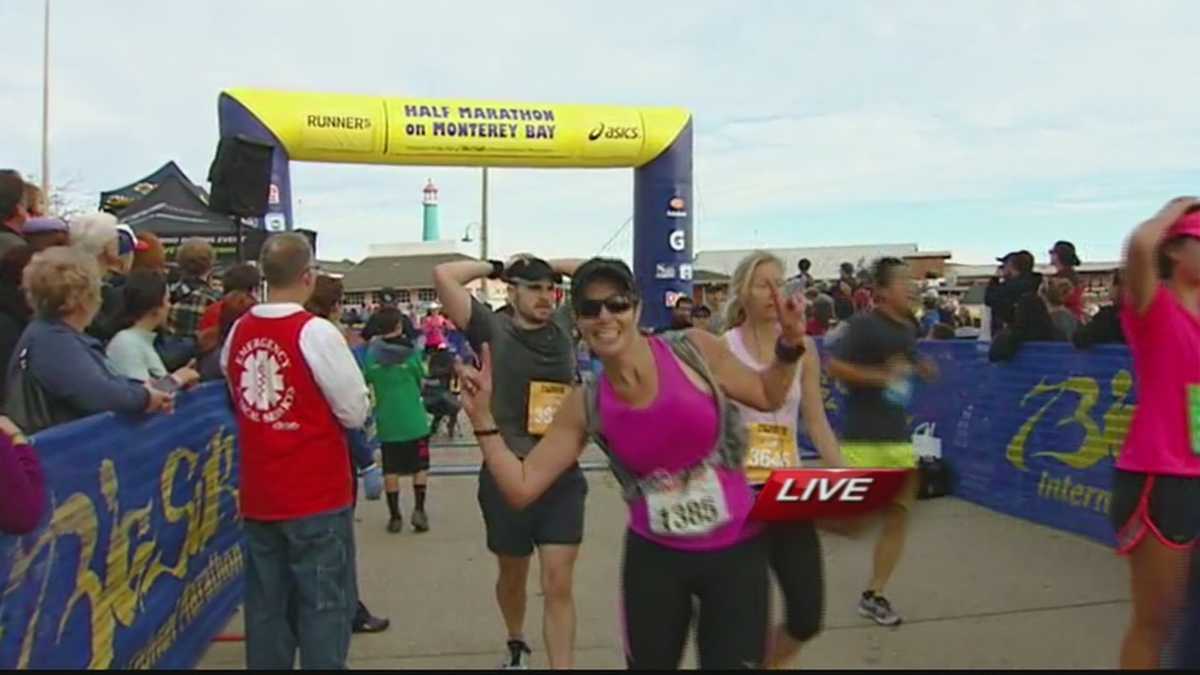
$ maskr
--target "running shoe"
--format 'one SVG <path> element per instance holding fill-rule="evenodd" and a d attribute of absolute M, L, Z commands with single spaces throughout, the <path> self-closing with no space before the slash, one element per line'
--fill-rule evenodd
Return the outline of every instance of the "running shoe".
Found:
<path fill-rule="evenodd" d="M 870 591 L 863 592 L 858 608 L 858 612 L 862 616 L 868 618 L 883 626 L 894 626 L 900 624 L 903 619 L 893 609 L 887 599 Z"/>
<path fill-rule="evenodd" d="M 389 519 L 387 526 L 387 531 L 390 533 L 400 533 L 403 528 L 403 518 L 399 516 Z"/>
<path fill-rule="evenodd" d="M 411 516 L 411 523 L 415 532 L 427 532 L 429 529 L 429 522 L 426 513 L 422 510 L 415 510 Z"/>
<path fill-rule="evenodd" d="M 529 658 L 531 654 L 531 650 L 527 644 L 522 640 L 509 640 L 507 646 L 509 654 L 499 668 L 502 670 L 529 670 Z"/>

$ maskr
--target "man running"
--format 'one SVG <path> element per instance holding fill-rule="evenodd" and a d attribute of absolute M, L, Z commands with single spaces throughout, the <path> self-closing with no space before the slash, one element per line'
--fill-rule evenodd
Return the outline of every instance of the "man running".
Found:
<path fill-rule="evenodd" d="M 343 336 L 333 324 L 302 309 L 314 291 L 316 277 L 312 247 L 302 234 L 289 233 L 272 236 L 262 248 L 262 270 L 268 285 L 267 301 L 254 307 L 234 325 L 221 353 L 221 365 L 230 386 L 242 452 L 240 505 L 247 545 L 245 607 L 247 666 L 252 669 L 292 669 L 297 649 L 303 669 L 338 670 L 345 668 L 356 604 L 350 454 L 345 431 L 362 428 L 369 412 L 368 389 Z"/>
<path fill-rule="evenodd" d="M 911 398 L 914 373 L 928 380 L 937 375 L 933 361 L 918 358 L 916 351 L 917 324 L 911 309 L 915 300 L 915 289 L 908 266 L 898 258 L 884 257 L 875 262 L 872 272 L 876 301 L 874 310 L 853 318 L 830 363 L 829 372 L 848 386 L 842 454 L 847 467 L 916 469 L 917 463 L 907 422 L 906 407 Z M 859 603 L 859 613 L 881 625 L 897 625 L 902 620 L 882 593 L 901 556 L 909 511 L 916 497 L 917 474 L 914 469 L 900 495 L 884 512 L 882 532 L 874 553 L 873 576 Z"/>
<path fill-rule="evenodd" d="M 489 342 L 495 366 L 494 415 L 506 444 L 517 457 L 524 458 L 544 434 L 575 378 L 575 361 L 569 307 L 554 310 L 555 290 L 562 275 L 572 276 L 580 260 L 545 261 L 529 256 L 520 256 L 506 268 L 502 262 L 457 261 L 438 265 L 433 278 L 446 316 L 463 330 L 476 353 Z M 531 651 L 524 637 L 529 562 L 535 546 L 538 550 L 544 603 L 544 638 L 551 668 L 572 668 L 575 631 L 573 571 L 583 533 L 584 505 L 589 486 L 577 464 L 538 499 L 523 510 L 513 509 L 504 499 L 487 468 L 481 470 L 478 497 L 486 528 L 488 548 L 498 558 L 499 574 L 495 594 L 508 631 L 508 655 L 503 668 L 526 669 Z M 512 313 L 498 313 L 473 298 L 464 285 L 485 278 L 502 278 L 509 283 L 508 300 Z"/>

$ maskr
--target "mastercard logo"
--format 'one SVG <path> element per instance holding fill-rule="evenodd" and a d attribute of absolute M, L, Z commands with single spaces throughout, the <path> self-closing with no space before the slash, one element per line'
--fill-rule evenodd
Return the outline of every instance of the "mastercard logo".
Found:
<path fill-rule="evenodd" d="M 676 197 L 671 199 L 669 203 L 669 207 L 673 210 L 680 211 L 684 210 L 685 206 L 685 202 L 681 197 Z"/>

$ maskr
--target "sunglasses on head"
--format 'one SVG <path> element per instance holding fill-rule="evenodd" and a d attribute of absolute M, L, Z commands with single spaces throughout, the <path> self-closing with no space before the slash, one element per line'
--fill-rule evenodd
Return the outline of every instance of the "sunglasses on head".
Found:
<path fill-rule="evenodd" d="M 601 313 L 602 308 L 606 308 L 610 314 L 620 314 L 631 310 L 636 303 L 625 295 L 613 295 L 602 300 L 588 299 L 583 299 L 578 302 L 576 308 L 579 316 L 586 318 L 597 318 Z"/>

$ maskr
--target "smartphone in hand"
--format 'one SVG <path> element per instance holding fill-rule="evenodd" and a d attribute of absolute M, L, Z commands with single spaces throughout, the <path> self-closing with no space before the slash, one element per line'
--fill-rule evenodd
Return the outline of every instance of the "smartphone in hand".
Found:
<path fill-rule="evenodd" d="M 173 377 L 167 374 L 167 376 L 151 381 L 150 386 L 159 391 L 168 394 L 174 394 L 180 390 L 180 386 L 178 381 Z"/>

